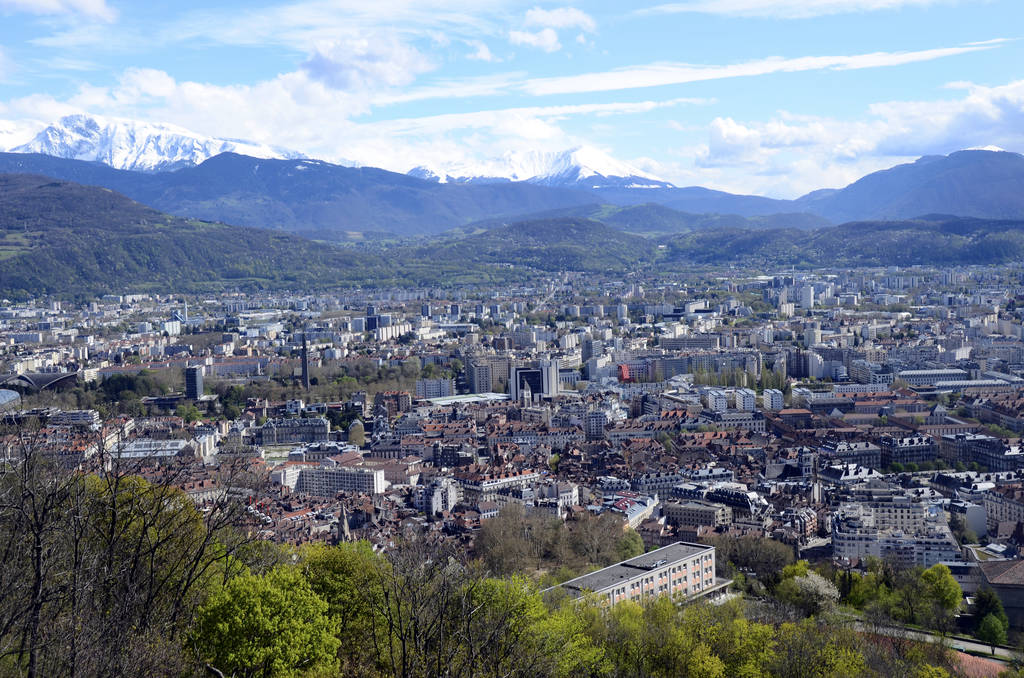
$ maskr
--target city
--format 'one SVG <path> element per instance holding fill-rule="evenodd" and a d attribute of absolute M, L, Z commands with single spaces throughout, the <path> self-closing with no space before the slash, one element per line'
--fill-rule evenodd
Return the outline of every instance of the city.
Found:
<path fill-rule="evenodd" d="M 179 0 L 0 0 L 0 678 L 1024 678 L 1024 43 L 1013 32 L 1024 20 L 1021 0 L 483 0 Z"/>
<path fill-rule="evenodd" d="M 108 295 L 82 306 L 59 302 L 12 304 L 1 313 L 0 337 L 8 370 L 2 395 L 9 430 L 30 431 L 35 453 L 57 457 L 61 466 L 95 473 L 123 467 L 155 479 L 168 478 L 203 511 L 232 495 L 239 461 L 259 483 L 245 489 L 246 518 L 259 538 L 296 546 L 361 541 L 387 553 L 411 535 L 470 551 L 508 573 L 563 567 L 543 580 L 576 596 L 589 591 L 615 602 L 665 592 L 688 599 L 725 597 L 738 580 L 757 578 L 756 562 L 742 568 L 715 555 L 719 539 L 769 539 L 783 546 L 789 561 L 829 562 L 835 571 L 863 573 L 881 561 L 902 571 L 945 566 L 969 601 L 984 588 L 997 593 L 1012 629 L 1024 628 L 1017 554 L 1024 527 L 1024 413 L 1023 268 L 1008 266 L 823 271 L 758 275 L 708 270 L 684 280 L 639 277 L 626 281 L 574 274 L 545 277 L 518 288 L 372 290 L 323 295 L 279 293 L 210 296 Z M 666 553 L 650 561 L 671 571 L 666 582 L 647 590 L 648 565 L 604 581 L 542 555 L 514 552 L 487 522 L 561 523 L 573 535 L 600 529 L 593 521 L 614 519 L 619 534 L 602 532 L 619 554 Z M 702 561 L 700 577 L 673 576 L 694 555 Z"/>

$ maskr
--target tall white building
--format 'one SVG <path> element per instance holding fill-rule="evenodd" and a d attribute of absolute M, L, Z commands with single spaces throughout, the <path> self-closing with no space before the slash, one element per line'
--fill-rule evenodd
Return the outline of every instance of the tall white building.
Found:
<path fill-rule="evenodd" d="M 762 394 L 762 403 L 763 409 L 774 411 L 780 410 L 784 408 L 784 397 L 783 392 L 777 389 L 765 389 Z"/>
<path fill-rule="evenodd" d="M 453 379 L 437 378 L 439 379 L 420 379 L 416 381 L 415 386 L 416 396 L 422 398 L 436 398 L 449 397 L 455 395 L 455 384 Z"/>
<path fill-rule="evenodd" d="M 382 494 L 391 485 L 385 479 L 383 470 L 357 466 L 343 467 L 325 463 L 319 467 L 302 469 L 296 483 L 296 491 L 322 497 L 333 497 L 340 492 Z"/>
<path fill-rule="evenodd" d="M 833 518 L 833 550 L 835 559 L 854 561 L 873 556 L 882 559 L 893 559 L 905 568 L 919 565 L 926 568 L 940 562 L 961 560 L 960 550 L 951 532 L 941 506 L 931 505 L 896 488 L 871 488 L 855 492 L 855 501 L 841 504 Z"/>
<path fill-rule="evenodd" d="M 725 412 L 728 408 L 728 398 L 724 390 L 713 388 L 709 388 L 704 391 L 703 395 L 705 406 L 710 410 L 716 412 Z"/>
<path fill-rule="evenodd" d="M 815 301 L 815 295 L 813 286 L 810 285 L 806 285 L 801 288 L 800 297 L 800 306 L 804 309 L 809 309 L 813 308 Z"/>
<path fill-rule="evenodd" d="M 743 411 L 754 411 L 756 408 L 756 394 L 753 390 L 745 388 L 740 388 L 733 391 L 734 408 Z"/>
<path fill-rule="evenodd" d="M 551 358 L 539 360 L 539 364 L 541 372 L 541 381 L 544 397 L 554 397 L 558 395 L 560 383 L 559 378 L 560 361 L 558 359 Z"/>
<path fill-rule="evenodd" d="M 560 584 L 570 597 L 576 598 L 587 595 L 593 595 L 613 605 L 625 600 L 639 602 L 658 596 L 695 597 L 713 592 L 720 587 L 715 575 L 715 547 L 699 544 L 678 542 Z"/>

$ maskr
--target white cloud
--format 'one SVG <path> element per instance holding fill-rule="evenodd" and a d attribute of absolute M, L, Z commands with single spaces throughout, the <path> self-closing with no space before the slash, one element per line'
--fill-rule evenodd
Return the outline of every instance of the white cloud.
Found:
<path fill-rule="evenodd" d="M 548 10 L 535 7 L 526 12 L 523 24 L 525 28 L 538 30 L 513 30 L 509 32 L 509 40 L 511 44 L 528 46 L 538 48 L 550 53 L 560 50 L 562 46 L 559 40 L 558 29 L 579 29 L 586 32 L 595 32 L 596 24 L 593 18 L 581 10 L 571 7 L 564 7 Z M 580 32 L 577 42 L 586 43 L 585 37 Z"/>
<path fill-rule="evenodd" d="M 963 98 L 934 101 L 893 101 L 870 105 L 862 118 L 852 120 L 796 115 L 784 112 L 767 121 L 737 121 L 729 117 L 716 117 L 707 127 L 707 142 L 686 150 L 695 168 L 718 178 L 720 188 L 792 197 L 817 188 L 845 185 L 865 174 L 925 155 L 944 154 L 967 148 L 995 147 L 1024 152 L 1024 80 L 993 87 L 956 83 L 967 90 Z M 677 176 L 662 168 L 661 172 L 671 178 Z"/>
<path fill-rule="evenodd" d="M 848 70 L 900 65 L 931 60 L 983 50 L 997 48 L 1002 42 L 903 52 L 883 52 L 838 56 L 813 56 L 792 58 L 772 57 L 730 65 L 699 65 L 679 63 L 658 63 L 609 71 L 560 77 L 538 78 L 527 81 L 522 87 L 528 94 L 539 95 L 598 92 L 681 84 L 738 77 L 820 70 Z"/>
<path fill-rule="evenodd" d="M 336 89 L 347 90 L 373 90 L 407 85 L 413 81 L 418 74 L 431 70 L 433 66 L 425 55 L 391 35 L 362 35 L 333 41 L 315 46 L 312 54 L 301 66 L 311 77 Z"/>
<path fill-rule="evenodd" d="M 494 96 L 504 94 L 518 86 L 527 75 L 523 72 L 509 72 L 483 76 L 461 78 L 457 79 L 437 79 L 418 87 L 375 94 L 372 99 L 373 104 L 379 106 L 414 102 L 423 100 Z"/>
<path fill-rule="evenodd" d="M 468 41 L 468 45 L 475 50 L 467 56 L 468 59 L 489 62 L 501 61 L 493 55 L 486 43 L 479 41 Z"/>
<path fill-rule="evenodd" d="M 389 31 L 404 38 L 447 35 L 465 39 L 478 39 L 484 35 L 498 35 L 503 32 L 498 18 L 510 0 L 477 0 L 470 5 L 462 0 L 376 0 L 370 3 L 363 0 L 303 0 L 274 6 L 253 8 L 242 12 L 224 9 L 199 10 L 188 13 L 161 32 L 161 39 L 168 42 L 201 39 L 229 45 L 261 46 L 274 45 L 303 49 L 307 44 L 333 40 L 340 34 Z"/>
<path fill-rule="evenodd" d="M 544 27 L 557 29 L 576 28 L 589 32 L 596 31 L 596 23 L 592 17 L 577 8 L 568 7 L 546 10 L 536 7 L 527 11 L 525 18 L 525 25 L 533 27 Z"/>
<path fill-rule="evenodd" d="M 114 21 L 117 16 L 116 11 L 107 5 L 105 0 L 0 0 L 0 10 L 19 12 L 25 12 L 40 15 L 78 14 L 105 21 Z"/>
<path fill-rule="evenodd" d="M 708 105 L 712 100 L 696 98 L 678 98 L 664 101 L 623 102 L 511 108 L 398 119 L 364 124 L 363 127 L 392 134 L 416 134 L 439 133 L 476 128 L 509 127 L 508 120 L 539 120 L 551 122 L 581 115 L 592 115 L 600 117 L 616 115 L 639 114 L 662 108 L 668 108 L 686 105 Z"/>
<path fill-rule="evenodd" d="M 553 28 L 545 28 L 535 32 L 514 30 L 509 32 L 509 39 L 512 45 L 524 45 L 538 48 L 550 53 L 557 51 L 562 48 L 556 32 Z"/>
<path fill-rule="evenodd" d="M 732 16 L 798 19 L 837 14 L 897 9 L 905 7 L 922 7 L 939 4 L 951 4 L 958 0 L 689 0 L 691 1 L 664 4 L 641 10 L 637 13 L 646 14 L 701 13 Z"/>
<path fill-rule="evenodd" d="M 663 108 L 710 103 L 703 99 L 601 103 L 554 106 L 531 106 L 360 123 L 353 119 L 369 111 L 374 102 L 370 93 L 337 89 L 301 70 L 252 85 L 225 86 L 177 80 L 161 70 L 130 69 L 122 73 L 117 83 L 109 87 L 83 86 L 65 101 L 46 96 L 33 96 L 0 103 L 0 119 L 42 119 L 48 122 L 75 112 L 174 124 L 202 135 L 244 139 L 297 150 L 311 156 L 339 162 L 349 160 L 402 172 L 429 161 L 460 162 L 471 165 L 512 150 L 525 151 L 567 147 L 587 142 L 566 132 L 562 122 L 586 115 L 599 120 L 617 115 L 636 115 Z"/>

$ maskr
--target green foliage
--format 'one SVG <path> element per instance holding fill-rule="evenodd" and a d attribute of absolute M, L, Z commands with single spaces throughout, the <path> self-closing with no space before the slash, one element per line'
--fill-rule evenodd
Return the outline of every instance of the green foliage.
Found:
<path fill-rule="evenodd" d="M 272 678 L 298 676 L 302 671 L 331 668 L 339 643 L 335 635 L 337 624 L 328 613 L 329 604 L 316 594 L 298 570 L 291 568 L 278 568 L 265 575 L 244 575 L 233 578 L 200 608 L 193 637 L 201 657 L 208 663 L 226 674 L 249 678 Z"/>
<path fill-rule="evenodd" d="M 1007 626 L 994 614 L 990 613 L 983 618 L 980 623 L 976 634 L 979 639 L 991 645 L 994 654 L 996 645 L 1004 645 L 1007 641 Z"/>
<path fill-rule="evenodd" d="M 962 590 L 946 565 L 938 563 L 924 571 L 921 575 L 925 588 L 926 594 L 931 601 L 945 611 L 952 613 L 958 610 L 962 601 Z"/>
<path fill-rule="evenodd" d="M 645 550 L 643 540 L 639 534 L 629 527 L 620 539 L 616 545 L 616 558 L 621 561 L 643 554 Z"/>
<path fill-rule="evenodd" d="M 501 575 L 541 569 L 553 570 L 563 567 L 578 571 L 594 567 L 603 567 L 643 552 L 643 541 L 635 531 L 625 529 L 622 517 L 609 513 L 598 516 L 584 514 L 569 522 L 542 515 L 526 515 L 521 506 L 508 504 L 496 517 L 484 522 L 475 542 L 476 554 L 493 573 Z"/>
<path fill-rule="evenodd" d="M 348 439 L 351 444 L 361 448 L 365 444 L 365 428 L 361 421 L 355 421 L 348 427 Z"/>
<path fill-rule="evenodd" d="M 776 598 L 798 609 L 806 616 L 818 615 L 832 610 L 840 599 L 840 594 L 836 586 L 820 574 L 809 569 L 809 563 L 803 559 L 782 569 L 782 579 L 775 587 L 774 594 Z"/>
<path fill-rule="evenodd" d="M 379 601 L 374 598 L 379 590 L 374 586 L 378 577 L 378 568 L 385 566 L 366 542 L 340 544 L 334 548 L 320 544 L 311 544 L 303 547 L 299 553 L 299 568 L 314 593 L 327 602 L 329 615 L 338 625 L 343 670 L 347 667 L 358 667 L 372 660 L 366 639 L 372 635 L 374 607 L 379 605 Z"/>
<path fill-rule="evenodd" d="M 16 234 L 32 233 L 24 246 L 0 261 L 0 295 L 20 299 L 37 295 L 90 296 L 113 290 L 217 290 L 226 285 L 323 287 L 324 281 L 340 284 L 373 271 L 375 275 L 386 273 L 375 255 L 319 245 L 286 233 L 173 218 L 103 189 L 53 181 L 29 175 L 1 175 L 0 184 L 0 244 Z"/>
<path fill-rule="evenodd" d="M 778 581 L 784 568 L 794 562 L 793 549 L 772 539 L 752 537 L 731 537 L 720 535 L 713 535 L 701 540 L 716 547 L 716 560 L 720 576 L 728 576 L 737 569 L 751 571 L 761 582 L 771 585 Z"/>
<path fill-rule="evenodd" d="M 731 228 L 695 232 L 678 236 L 670 241 L 669 259 L 694 261 L 705 264 L 760 260 L 772 265 L 820 266 L 841 264 L 855 266 L 930 264 L 937 265 L 956 262 L 997 263 L 1019 259 L 1024 255 L 1024 238 L 1018 221 L 992 221 L 953 217 L 936 217 L 893 222 L 853 222 L 809 232 L 790 229 L 755 230 Z"/>
<path fill-rule="evenodd" d="M 190 663 L 180 644 L 193 625 L 195 609 L 203 597 L 235 572 L 231 555 L 240 538 L 230 527 L 244 510 L 232 501 L 211 502 L 201 514 L 192 500 L 173 484 L 173 471 L 148 480 L 132 474 L 132 467 L 113 457 L 109 473 L 85 476 L 76 469 L 56 464 L 49 454 L 41 453 L 32 432 L 22 431 L 16 446 L 20 464 L 0 466 L 0 540 L 4 565 L 0 573 L 0 649 L 8 664 L 1 673 L 26 676 L 181 675 Z M 9 458 L 11 439 L 4 437 L 0 455 Z"/>
<path fill-rule="evenodd" d="M 561 218 L 523 221 L 501 226 L 464 238 L 433 243 L 429 245 L 408 250 L 396 249 L 390 253 L 405 260 L 425 260 L 448 263 L 512 263 L 545 271 L 584 271 L 631 270 L 642 263 L 651 263 L 659 257 L 656 243 L 638 236 L 628 234 L 595 221 L 576 218 Z"/>
<path fill-rule="evenodd" d="M 926 626 L 942 632 L 948 631 L 952 626 L 953 619 L 962 602 L 962 590 L 946 566 L 938 564 L 926 569 L 920 567 L 898 570 L 888 563 L 871 558 L 865 575 L 847 571 L 836 572 L 834 581 L 841 595 L 842 602 L 880 617 Z"/>
<path fill-rule="evenodd" d="M 987 616 L 994 615 L 1005 627 L 1009 628 L 1009 620 L 1002 603 L 1000 599 L 992 589 L 985 587 L 978 591 L 975 598 L 975 617 L 979 620 L 983 619 Z"/>
<path fill-rule="evenodd" d="M 193 404 L 189 403 L 190 404 L 182 404 L 177 407 L 175 414 L 183 419 L 185 423 L 191 423 L 199 420 L 202 416 L 197 407 Z"/>

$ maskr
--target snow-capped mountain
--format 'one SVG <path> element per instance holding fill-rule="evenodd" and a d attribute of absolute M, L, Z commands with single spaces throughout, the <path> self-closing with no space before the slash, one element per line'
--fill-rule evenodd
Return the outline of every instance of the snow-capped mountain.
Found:
<path fill-rule="evenodd" d="M 284 149 L 241 140 L 207 137 L 174 125 L 78 114 L 66 116 L 38 132 L 29 142 L 8 149 L 20 153 L 37 153 L 69 159 L 97 161 L 118 169 L 150 172 L 171 170 L 200 163 L 211 157 L 224 152 L 233 152 L 255 157 L 293 159 L 307 157 L 302 154 Z"/>
<path fill-rule="evenodd" d="M 509 152 L 497 159 L 478 163 L 452 162 L 418 166 L 407 173 L 413 176 L 443 183 L 475 183 L 501 181 L 525 181 L 540 185 L 594 189 L 599 188 L 671 188 L 672 184 L 628 164 L 615 159 L 598 149 L 586 145 L 561 151 L 541 151 Z"/>

